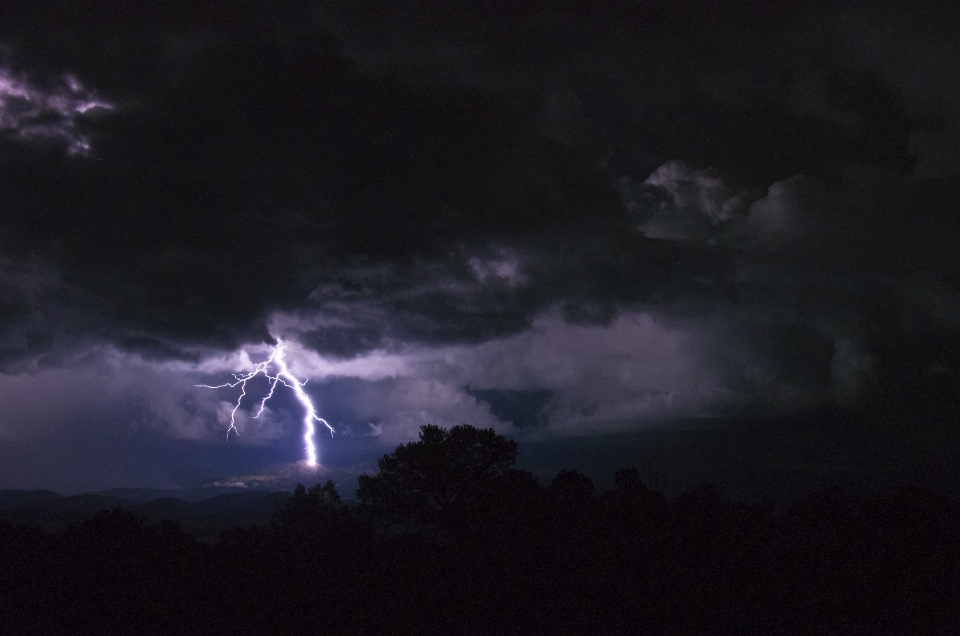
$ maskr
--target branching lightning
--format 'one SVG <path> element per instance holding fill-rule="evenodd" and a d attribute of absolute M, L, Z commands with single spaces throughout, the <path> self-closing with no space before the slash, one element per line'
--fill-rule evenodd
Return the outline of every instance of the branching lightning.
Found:
<path fill-rule="evenodd" d="M 235 417 L 243 399 L 246 395 L 246 383 L 261 374 L 270 382 L 269 390 L 260 403 L 260 407 L 254 418 L 259 418 L 263 412 L 266 403 L 273 395 L 278 383 L 291 389 L 306 411 L 304 418 L 304 440 L 307 452 L 307 461 L 312 465 L 317 465 L 317 454 L 314 440 L 315 430 L 314 422 L 322 423 L 333 434 L 335 429 L 322 418 L 318 416 L 310 398 L 303 389 L 306 381 L 300 382 L 290 372 L 284 360 L 284 343 L 277 344 L 269 358 L 258 364 L 251 372 L 244 374 L 233 374 L 236 381 L 218 385 L 209 385 L 199 384 L 194 386 L 214 389 L 239 386 L 241 391 L 231 413 L 231 420 L 227 432 L 228 440 L 231 431 L 239 436 L 235 423 Z M 270 369 L 271 365 L 276 369 L 271 375 Z"/>

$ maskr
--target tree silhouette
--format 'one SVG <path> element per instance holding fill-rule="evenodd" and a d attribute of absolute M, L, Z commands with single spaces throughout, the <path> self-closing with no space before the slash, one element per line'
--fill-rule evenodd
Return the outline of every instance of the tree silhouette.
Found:
<path fill-rule="evenodd" d="M 590 478 L 575 469 L 561 471 L 553 479 L 548 490 L 558 501 L 568 506 L 579 507 L 586 505 L 593 497 L 594 486 Z"/>
<path fill-rule="evenodd" d="M 287 503 L 285 507 L 274 514 L 271 520 L 271 527 L 280 530 L 301 530 L 313 527 L 336 516 L 341 499 L 332 480 L 328 480 L 324 486 L 317 484 L 307 489 L 301 484 L 297 484 L 292 497 Z"/>
<path fill-rule="evenodd" d="M 401 445 L 392 453 L 381 457 L 377 476 L 360 475 L 357 494 L 361 501 L 376 510 L 401 519 L 432 523 L 439 521 L 454 511 L 463 511 L 476 507 L 495 486 L 497 479 L 506 474 L 516 460 L 517 444 L 490 429 L 481 429 L 465 424 L 447 430 L 434 425 L 422 425 L 418 441 Z"/>

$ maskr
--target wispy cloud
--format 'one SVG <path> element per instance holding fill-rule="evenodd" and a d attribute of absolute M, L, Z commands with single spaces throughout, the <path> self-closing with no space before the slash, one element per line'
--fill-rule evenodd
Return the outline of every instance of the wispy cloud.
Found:
<path fill-rule="evenodd" d="M 0 130 L 3 134 L 27 141 L 54 141 L 64 144 L 69 154 L 88 155 L 91 149 L 91 140 L 81 130 L 80 119 L 97 110 L 113 110 L 116 106 L 98 97 L 95 92 L 88 89 L 75 77 L 69 74 L 63 75 L 43 86 L 33 83 L 25 76 L 0 65 Z"/>

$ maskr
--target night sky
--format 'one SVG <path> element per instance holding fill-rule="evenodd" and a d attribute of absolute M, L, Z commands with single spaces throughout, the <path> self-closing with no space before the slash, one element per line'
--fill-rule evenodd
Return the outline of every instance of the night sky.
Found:
<path fill-rule="evenodd" d="M 267 471 L 304 458 L 300 404 L 282 387 L 259 419 L 252 418 L 267 381 L 252 381 L 235 419 L 239 435 L 226 435 L 238 389 L 198 389 L 195 384 L 221 384 L 267 358 L 278 340 L 287 343 L 286 361 L 337 434 L 317 436 L 321 465 L 347 475 L 372 469 L 380 455 L 416 437 L 421 424 L 488 426 L 520 442 L 520 465 L 541 475 L 576 466 L 602 485 L 617 468 L 633 466 L 666 489 L 711 480 L 736 492 L 785 492 L 831 484 L 872 487 L 917 481 L 948 489 L 960 487 L 960 15 L 956 3 L 604 1 L 59 2 L 34 0 L 0 8 L 0 488 L 49 488 L 66 492 L 125 486 L 173 487 Z"/>

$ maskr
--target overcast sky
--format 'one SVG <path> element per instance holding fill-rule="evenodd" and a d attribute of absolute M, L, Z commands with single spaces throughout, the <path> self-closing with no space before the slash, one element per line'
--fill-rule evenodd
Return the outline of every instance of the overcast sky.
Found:
<path fill-rule="evenodd" d="M 860 472 L 881 466 L 940 475 L 957 457 L 960 334 L 960 14 L 953 3 L 607 1 L 224 2 L 8 2 L 0 11 L 0 486 L 74 491 L 115 486 L 166 486 L 258 470 L 304 458 L 300 404 L 281 387 L 260 418 L 252 417 L 268 385 L 252 381 L 235 419 L 239 435 L 226 435 L 238 389 L 205 389 L 252 370 L 282 339 L 290 368 L 337 434 L 317 436 L 323 466 L 359 471 L 428 424 L 489 426 L 519 441 L 531 467 L 609 470 L 656 460 L 655 439 L 709 421 L 686 460 L 691 466 L 722 453 L 727 470 L 741 460 L 765 471 Z"/>

